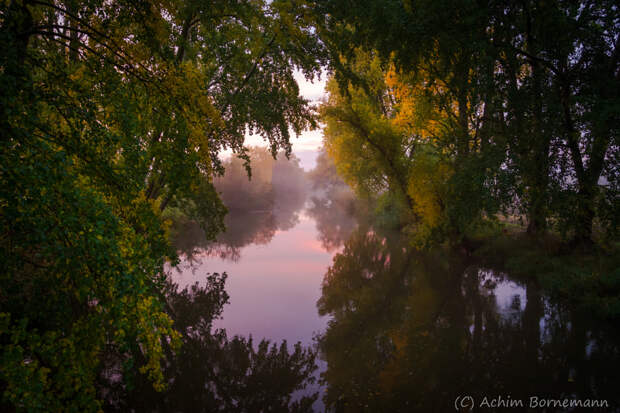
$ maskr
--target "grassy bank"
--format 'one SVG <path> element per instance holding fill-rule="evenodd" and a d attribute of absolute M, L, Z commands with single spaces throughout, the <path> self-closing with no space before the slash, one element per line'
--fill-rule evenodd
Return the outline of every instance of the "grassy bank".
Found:
<path fill-rule="evenodd" d="M 493 267 L 500 268 L 517 277 L 528 279 L 534 278 L 549 294 L 562 300 L 566 300 L 588 311 L 592 311 L 598 316 L 611 319 L 620 320 L 620 249 L 617 244 L 595 245 L 590 248 L 573 248 L 568 245 L 556 234 L 552 233 L 535 239 L 527 235 L 521 227 L 508 225 L 497 231 L 478 234 L 473 238 L 476 248 L 473 254 Z"/>

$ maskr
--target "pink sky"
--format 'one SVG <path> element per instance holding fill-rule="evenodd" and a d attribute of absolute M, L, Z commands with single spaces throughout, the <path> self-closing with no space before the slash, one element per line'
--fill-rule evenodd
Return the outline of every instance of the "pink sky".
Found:
<path fill-rule="evenodd" d="M 301 159 L 301 166 L 308 171 L 314 167 L 318 148 L 322 145 L 322 130 L 318 129 L 313 131 L 305 131 L 298 137 L 293 137 L 292 142 L 293 152 Z M 300 89 L 300 94 L 314 104 L 318 104 L 325 95 L 326 74 L 322 75 L 320 80 L 315 78 L 313 82 L 307 81 L 301 72 L 295 72 L 295 77 Z M 266 146 L 264 141 L 259 135 L 247 135 L 245 144 L 249 146 Z M 231 151 L 225 151 L 222 155 L 225 157 L 230 156 Z"/>

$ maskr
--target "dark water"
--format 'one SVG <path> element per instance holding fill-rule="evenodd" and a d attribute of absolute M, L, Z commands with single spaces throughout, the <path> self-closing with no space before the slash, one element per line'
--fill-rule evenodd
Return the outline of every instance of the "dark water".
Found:
<path fill-rule="evenodd" d="M 230 298 L 218 319 L 208 321 L 216 312 L 210 307 L 204 310 L 206 326 L 201 331 L 206 336 L 225 328 L 227 339 L 213 346 L 198 346 L 195 351 L 214 352 L 207 359 L 196 356 L 175 373 L 178 381 L 200 383 L 192 392 L 221 393 L 227 388 L 231 399 L 253 400 L 253 404 L 236 405 L 239 411 L 264 411 L 425 412 L 455 411 L 455 406 L 466 412 L 473 402 L 476 411 L 618 411 L 620 396 L 620 338 L 616 327 L 592 318 L 546 295 L 533 281 L 515 279 L 500 268 L 491 268 L 468 256 L 445 252 L 424 253 L 413 248 L 398 234 L 381 232 L 368 224 L 358 223 L 343 209 L 335 209 L 333 203 L 316 201 L 311 209 L 293 208 L 285 211 L 232 214 L 226 219 L 229 230 L 214 243 L 205 243 L 197 226 L 187 225 L 180 232 L 177 242 L 184 258 L 178 270 L 171 271 L 180 288 L 197 282 L 204 287 L 205 272 L 228 273 L 225 289 Z M 287 354 L 292 353 L 295 342 L 318 353 L 315 373 L 308 373 L 308 365 L 280 356 L 254 356 L 254 369 L 247 369 L 247 353 L 263 338 L 288 343 Z M 255 342 L 242 344 L 240 376 L 251 370 L 259 379 L 233 388 L 220 385 L 216 376 L 238 368 L 227 347 L 234 336 L 253 337 Z M 182 392 L 177 408 L 184 411 L 216 411 L 217 401 L 209 401 Z M 203 375 L 197 363 L 219 363 L 226 360 L 210 377 Z M 192 314 L 200 300 L 185 300 L 183 310 Z M 317 392 L 317 401 L 309 400 L 304 407 L 292 403 Z M 263 395 L 276 392 L 282 401 L 279 405 Z M 564 400 L 582 403 L 575 408 L 562 408 Z M 280 370 L 269 368 L 277 359 L 281 360 Z M 320 379 L 315 383 L 302 382 L 311 376 Z M 288 384 L 282 381 L 289 375 L 297 377 Z M 602 409 L 582 407 L 596 402 Z M 295 376 L 293 370 L 304 370 Z"/>

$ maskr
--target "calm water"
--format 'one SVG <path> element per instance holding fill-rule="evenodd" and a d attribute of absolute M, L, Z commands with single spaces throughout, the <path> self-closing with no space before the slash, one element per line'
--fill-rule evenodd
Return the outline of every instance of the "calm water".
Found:
<path fill-rule="evenodd" d="M 269 240 L 262 239 L 256 243 L 251 242 L 239 249 L 234 256 L 227 255 L 222 257 L 212 251 L 198 251 L 192 258 L 192 262 L 184 262 L 181 266 L 182 270 L 173 276 L 180 286 L 186 286 L 202 279 L 205 272 L 227 272 L 229 276 L 226 283 L 226 289 L 231 302 L 225 306 L 221 319 L 215 322 L 215 327 L 223 327 L 232 335 L 253 336 L 257 338 L 266 337 L 274 341 L 287 340 L 290 344 L 299 341 L 306 345 L 312 344 L 313 335 L 325 329 L 327 318 L 319 315 L 316 304 L 321 295 L 321 283 L 334 254 L 325 250 L 318 239 L 314 220 L 304 214 L 300 214 L 298 223 L 290 229 L 274 231 Z"/>
<path fill-rule="evenodd" d="M 190 285 L 204 278 L 204 272 L 227 272 L 226 291 L 230 297 L 229 304 L 224 306 L 222 317 L 214 322 L 214 328 L 224 328 L 230 336 L 237 335 L 259 339 L 265 338 L 277 343 L 286 340 L 289 346 L 297 342 L 309 347 L 314 347 L 313 338 L 324 331 L 329 317 L 319 315 L 316 302 L 320 299 L 323 276 L 332 261 L 336 250 L 322 245 L 315 220 L 305 213 L 299 212 L 293 225 L 286 229 L 263 228 L 252 238 L 246 233 L 249 229 L 256 230 L 251 221 L 274 224 L 273 219 L 259 213 L 238 217 L 231 215 L 228 220 L 238 219 L 244 221 L 244 225 L 238 225 L 239 233 L 234 235 L 229 232 L 223 241 L 242 240 L 234 250 L 228 245 L 199 249 L 181 264 L 180 271 L 173 274 L 180 287 Z M 296 392 L 301 394 L 318 393 L 319 397 L 313 407 L 313 411 L 324 411 L 323 397 L 324 387 L 316 383 Z M 325 363 L 317 359 L 317 370 L 313 376 L 317 378 L 325 369 Z"/>
<path fill-rule="evenodd" d="M 423 253 L 410 247 L 398 234 L 383 233 L 366 224 L 359 224 L 343 210 L 334 209 L 332 204 L 319 203 L 310 209 L 294 208 L 285 211 L 233 214 L 227 218 L 228 230 L 216 243 L 206 243 L 197 227 L 189 224 L 180 231 L 177 242 L 184 258 L 179 268 L 171 273 L 181 288 L 204 280 L 206 272 L 227 272 L 226 289 L 230 299 L 209 329 L 225 329 L 229 337 L 236 335 L 275 342 L 301 343 L 318 351 L 317 370 L 313 375 L 322 379 L 303 390 L 295 389 L 293 400 L 318 391 L 318 399 L 311 409 L 350 412 L 437 412 L 454 411 L 457 396 L 471 396 L 477 411 L 618 411 L 620 392 L 620 339 L 616 328 L 593 319 L 547 297 L 534 282 L 515 279 L 498 268 L 490 268 L 467 256 L 443 252 Z M 603 409 L 548 407 L 551 402 L 566 399 L 605 403 Z M 267 375 L 261 380 L 276 381 L 280 378 Z M 194 411 L 205 410 L 195 405 Z"/>

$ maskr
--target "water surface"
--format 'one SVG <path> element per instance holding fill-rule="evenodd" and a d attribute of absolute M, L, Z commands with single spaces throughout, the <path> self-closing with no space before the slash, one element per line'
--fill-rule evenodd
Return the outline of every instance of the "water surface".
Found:
<path fill-rule="evenodd" d="M 333 203 L 315 200 L 310 209 L 294 209 L 280 215 L 269 212 L 232 214 L 227 218 L 229 230 L 214 243 L 191 240 L 197 230 L 189 225 L 180 235 L 179 246 L 186 254 L 175 279 L 183 286 L 203 279 L 205 272 L 228 272 L 226 290 L 231 298 L 213 327 L 226 329 L 228 334 L 301 344 L 318 349 L 320 382 L 296 394 L 319 392 L 319 400 L 313 404 L 314 411 L 373 412 L 453 411 L 456 397 L 467 395 L 478 403 L 511 399 L 517 407 L 491 409 L 487 411 L 542 411 L 528 406 L 532 397 L 548 400 L 605 400 L 607 407 L 597 411 L 618 411 L 620 380 L 620 339 L 616 328 L 545 294 L 534 281 L 515 278 L 500 268 L 491 268 L 480 259 L 446 251 L 424 252 L 415 249 L 399 234 L 382 231 L 367 223 L 358 223 L 345 211 L 335 211 Z M 545 411 L 583 411 L 578 409 L 549 408 Z"/>
<path fill-rule="evenodd" d="M 229 334 L 269 338 L 274 341 L 286 340 L 290 343 L 301 342 L 306 345 L 312 345 L 314 334 L 323 331 L 326 325 L 326 318 L 318 314 L 316 304 L 321 295 L 321 283 L 335 252 L 326 251 L 319 240 L 315 221 L 306 214 L 300 214 L 294 226 L 286 230 L 277 229 L 269 234 L 269 240 L 259 235 L 234 251 L 220 244 L 196 251 L 191 258 L 181 264 L 181 271 L 173 276 L 182 287 L 201 280 L 206 272 L 225 272 L 229 275 L 226 285 L 226 290 L 230 297 L 230 303 L 225 306 L 221 319 L 215 322 L 216 327 L 225 328 Z M 231 216 L 231 220 L 244 218 Z"/>

